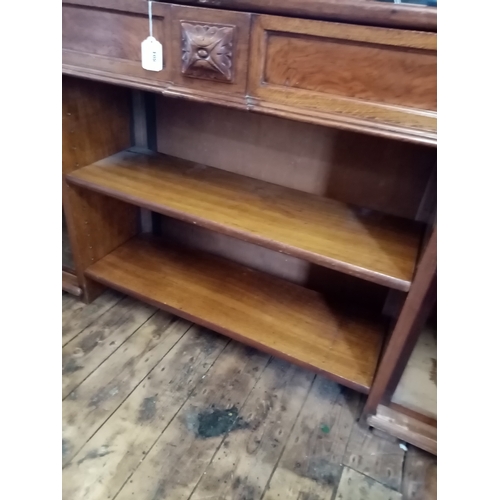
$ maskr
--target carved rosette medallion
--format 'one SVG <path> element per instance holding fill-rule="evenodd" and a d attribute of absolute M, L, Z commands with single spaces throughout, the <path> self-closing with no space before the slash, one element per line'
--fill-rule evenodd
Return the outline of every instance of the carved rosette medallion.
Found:
<path fill-rule="evenodd" d="M 233 49 L 233 41 L 235 28 L 230 26 L 221 26 L 201 24 L 193 24 L 185 22 L 181 22 L 182 48 L 182 72 L 185 76 L 227 82 L 233 81 L 233 67 L 232 63 Z"/>

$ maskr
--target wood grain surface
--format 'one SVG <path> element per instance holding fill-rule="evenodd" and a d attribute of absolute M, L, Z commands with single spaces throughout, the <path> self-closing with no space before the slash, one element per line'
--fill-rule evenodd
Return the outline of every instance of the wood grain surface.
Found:
<path fill-rule="evenodd" d="M 320 265 L 404 291 L 409 290 L 420 240 L 420 225 L 412 222 L 289 189 L 175 158 L 125 151 L 82 169 L 68 176 L 69 182 L 139 206 L 298 257 Z"/>
<path fill-rule="evenodd" d="M 352 312 L 336 306 L 318 293 L 202 252 L 171 248 L 151 238 L 134 238 L 89 268 L 87 274 L 95 280 L 219 332 L 275 355 L 321 372 L 340 382 L 363 392 L 368 390 L 375 370 L 383 339 L 383 326 L 372 318 L 365 317 L 358 306 Z"/>

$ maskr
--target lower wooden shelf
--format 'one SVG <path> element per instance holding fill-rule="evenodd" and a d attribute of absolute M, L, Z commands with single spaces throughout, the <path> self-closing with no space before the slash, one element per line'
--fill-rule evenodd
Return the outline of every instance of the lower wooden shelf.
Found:
<path fill-rule="evenodd" d="M 326 375 L 342 384 L 362 392 L 368 392 L 377 364 L 384 337 L 385 325 L 380 319 L 361 312 L 347 309 L 338 304 L 331 304 L 322 294 L 216 256 L 189 249 L 171 247 L 159 240 L 142 236 L 130 240 L 87 269 L 87 276 L 97 281 L 252 346 Z"/>

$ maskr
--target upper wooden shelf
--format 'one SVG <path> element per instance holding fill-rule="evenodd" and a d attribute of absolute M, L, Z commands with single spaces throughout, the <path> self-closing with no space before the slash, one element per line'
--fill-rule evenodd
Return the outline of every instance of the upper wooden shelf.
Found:
<path fill-rule="evenodd" d="M 421 225 L 414 222 L 351 206 L 332 200 L 164 155 L 124 151 L 71 173 L 66 177 L 69 182 L 142 207 L 279 251 L 330 268 L 399 290 L 407 291 L 410 287 L 420 241 Z"/>
<path fill-rule="evenodd" d="M 367 393 L 373 379 L 384 336 L 384 325 L 376 318 L 367 316 L 360 308 L 350 311 L 328 300 L 321 294 L 275 277 L 200 251 L 171 247 L 159 240 L 137 237 L 127 242 L 87 269 L 86 275 L 97 281 L 161 308 L 277 356 L 316 370 L 354 389 Z"/>

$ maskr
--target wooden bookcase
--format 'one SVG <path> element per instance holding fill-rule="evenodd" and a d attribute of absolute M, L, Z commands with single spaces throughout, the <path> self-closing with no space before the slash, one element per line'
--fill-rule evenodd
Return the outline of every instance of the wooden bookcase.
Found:
<path fill-rule="evenodd" d="M 166 68 L 158 74 L 147 73 L 138 65 L 133 47 L 141 38 L 146 4 L 113 0 L 113 9 L 101 1 L 72 0 L 63 3 L 63 197 L 64 216 L 63 247 L 71 249 L 72 263 L 63 268 L 63 288 L 90 303 L 108 286 L 235 339 L 311 369 L 368 396 L 364 415 L 369 423 L 435 453 L 435 413 L 415 400 L 419 393 L 411 387 L 413 375 L 433 359 L 418 341 L 435 301 L 436 272 L 435 183 L 435 105 L 434 93 L 435 34 L 430 31 L 404 31 L 412 16 L 402 16 L 398 29 L 359 27 L 332 22 L 290 18 L 154 3 L 155 29 L 165 37 Z M 326 56 L 337 49 L 343 58 L 352 50 L 353 66 L 376 55 L 389 67 L 402 61 L 421 73 L 421 86 L 397 80 L 401 88 L 393 94 L 379 82 L 369 92 L 360 88 L 370 84 L 361 65 L 348 74 L 363 81 L 357 86 L 346 80 L 316 81 L 308 72 L 334 76 L 334 66 L 296 69 L 305 73 L 291 86 L 274 50 L 287 57 L 285 39 L 303 51 L 318 50 Z M 233 38 L 234 71 L 208 79 L 196 68 L 185 68 L 176 56 L 188 50 L 178 44 L 186 22 L 222 23 Z M 102 19 L 110 21 L 123 45 L 110 38 L 105 50 L 98 47 L 108 35 L 101 25 L 79 33 L 80 22 Z M 427 11 L 423 10 L 417 29 L 427 29 L 433 22 Z M 330 87 L 341 84 L 344 95 L 354 89 L 357 95 L 339 97 Z M 262 83 L 271 73 L 276 81 L 272 86 Z M 335 36 L 345 39 L 337 48 Z"/>

